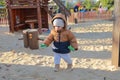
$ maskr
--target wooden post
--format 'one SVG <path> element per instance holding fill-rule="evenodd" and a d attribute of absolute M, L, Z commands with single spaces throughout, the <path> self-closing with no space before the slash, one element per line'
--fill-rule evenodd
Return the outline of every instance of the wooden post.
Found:
<path fill-rule="evenodd" d="M 29 47 L 28 36 L 28 31 L 29 29 L 25 30 L 23 30 L 23 37 L 24 47 L 27 48 Z"/>
<path fill-rule="evenodd" d="M 112 47 L 113 45 L 112 49 L 113 47 L 112 52 L 112 64 L 116 66 L 116 67 L 120 67 L 120 0 L 114 0 L 115 2 L 115 6 L 114 4 L 115 8 L 113 9 L 115 9 L 114 13 L 115 11 L 115 18 L 113 30 L 113 43 Z"/>
<path fill-rule="evenodd" d="M 37 0 L 37 12 L 38 22 L 38 26 L 39 28 L 38 29 L 39 33 L 42 33 L 41 29 L 42 27 L 42 22 L 41 9 L 41 5 L 40 0 Z"/>
<path fill-rule="evenodd" d="M 36 29 L 30 29 L 28 32 L 28 40 L 30 49 L 38 49 L 39 48 L 38 39 L 38 30 Z"/>
<path fill-rule="evenodd" d="M 10 32 L 14 32 L 14 28 L 13 25 L 14 27 L 13 18 L 12 14 L 13 15 L 12 13 L 12 9 L 10 7 L 10 0 L 6 0 L 6 4 L 8 9 L 8 13 L 9 19 L 8 17 L 9 24 Z"/>

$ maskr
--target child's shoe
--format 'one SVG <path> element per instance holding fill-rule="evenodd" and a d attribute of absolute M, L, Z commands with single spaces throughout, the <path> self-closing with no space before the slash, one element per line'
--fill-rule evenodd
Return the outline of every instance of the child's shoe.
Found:
<path fill-rule="evenodd" d="M 67 67 L 67 69 L 65 70 L 69 71 L 73 71 L 72 64 L 68 64 Z"/>
<path fill-rule="evenodd" d="M 60 70 L 56 68 L 55 67 L 54 72 L 58 72 Z"/>
<path fill-rule="evenodd" d="M 54 72 L 58 72 L 60 67 L 60 65 L 59 64 L 55 64 L 55 67 Z"/>

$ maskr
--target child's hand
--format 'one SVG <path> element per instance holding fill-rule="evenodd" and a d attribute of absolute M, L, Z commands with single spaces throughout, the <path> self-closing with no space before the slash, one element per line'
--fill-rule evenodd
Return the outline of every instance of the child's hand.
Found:
<path fill-rule="evenodd" d="M 69 48 L 68 49 L 71 51 L 75 51 L 75 50 L 71 45 L 67 47 Z"/>
<path fill-rule="evenodd" d="M 45 44 L 40 44 L 41 49 L 42 48 L 46 48 L 48 46 Z"/>

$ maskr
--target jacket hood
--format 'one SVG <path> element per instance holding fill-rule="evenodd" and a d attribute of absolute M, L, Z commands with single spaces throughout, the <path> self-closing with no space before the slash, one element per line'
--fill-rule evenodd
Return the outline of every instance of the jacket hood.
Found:
<path fill-rule="evenodd" d="M 65 25 L 64 26 L 63 28 L 66 29 L 67 25 L 67 21 L 66 20 L 65 15 L 61 14 L 63 13 L 60 13 L 56 14 L 53 18 L 51 22 L 52 24 L 53 25 L 54 18 L 55 19 L 62 19 L 63 20 Z M 54 27 L 55 26 L 53 26 L 53 27 Z"/>

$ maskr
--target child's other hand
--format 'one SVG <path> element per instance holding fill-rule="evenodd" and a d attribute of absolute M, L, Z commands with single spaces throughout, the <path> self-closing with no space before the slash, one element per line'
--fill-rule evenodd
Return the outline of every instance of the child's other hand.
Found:
<path fill-rule="evenodd" d="M 48 46 L 45 44 L 40 44 L 41 49 L 42 48 L 46 48 Z"/>
<path fill-rule="evenodd" d="M 68 49 L 71 51 L 75 51 L 75 50 L 71 45 L 67 47 L 69 48 Z"/>

